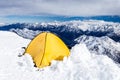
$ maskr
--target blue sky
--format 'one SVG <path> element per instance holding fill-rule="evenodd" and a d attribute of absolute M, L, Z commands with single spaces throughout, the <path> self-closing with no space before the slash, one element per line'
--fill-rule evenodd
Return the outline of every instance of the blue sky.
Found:
<path fill-rule="evenodd" d="M 38 15 L 40 17 L 42 14 L 42 16 L 46 16 L 46 14 L 58 15 L 67 16 L 86 16 L 103 15 L 120 15 L 120 0 L 0 0 L 0 22 L 6 22 L 23 21 L 23 22 L 28 20 L 35 21 L 40 20 L 45 18 L 38 18 L 37 19 Z"/>

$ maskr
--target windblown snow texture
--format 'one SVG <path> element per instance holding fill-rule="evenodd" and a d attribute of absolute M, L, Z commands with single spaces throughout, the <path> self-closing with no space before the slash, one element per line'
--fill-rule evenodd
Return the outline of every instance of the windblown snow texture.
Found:
<path fill-rule="evenodd" d="M 101 21 L 90 20 L 86 21 L 76 21 L 60 22 L 42 23 L 37 23 L 33 24 L 27 23 L 20 23 L 4 25 L 3 27 L 3 24 L 0 28 L 0 30 L 9 31 L 10 31 L 14 32 L 23 37 L 27 39 L 32 39 L 37 35 L 42 32 L 46 31 L 51 32 L 55 34 L 61 38 L 68 46 L 71 49 L 75 44 L 84 43 L 85 43 L 90 51 L 91 52 L 93 52 L 97 54 L 103 54 L 107 55 L 115 61 L 120 63 L 120 30 L 120 23 L 107 22 Z"/>
<path fill-rule="evenodd" d="M 0 80 L 62 80 L 60 79 L 65 80 L 120 80 L 120 75 L 119 77 L 120 72 L 120 68 L 118 63 L 117 65 L 112 59 L 105 55 L 99 55 L 90 53 L 85 44 L 76 44 L 75 47 L 74 45 L 70 51 L 70 55 L 67 59 L 66 56 L 63 61 L 57 61 L 53 60 L 51 66 L 46 67 L 41 69 L 36 68 L 30 55 L 26 54 L 27 55 L 19 56 L 22 55 L 24 51 L 25 50 L 20 47 L 26 46 L 25 47 L 29 44 L 30 40 L 26 39 L 23 38 L 12 32 L 2 31 L 0 31 Z"/>

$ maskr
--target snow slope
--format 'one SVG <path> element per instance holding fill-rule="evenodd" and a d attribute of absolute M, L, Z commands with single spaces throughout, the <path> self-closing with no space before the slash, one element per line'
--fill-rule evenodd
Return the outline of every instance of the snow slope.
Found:
<path fill-rule="evenodd" d="M 114 63 L 113 60 L 108 57 L 104 55 L 101 55 L 91 54 L 87 48 L 85 44 L 76 44 L 71 50 L 71 54 L 68 58 L 64 58 L 64 60 L 62 61 L 52 61 L 52 62 L 51 66 L 46 67 L 42 69 L 38 69 L 34 67 L 34 64 L 30 55 L 25 55 L 21 57 L 18 57 L 25 51 L 20 47 L 26 47 L 30 40 L 25 39 L 21 37 L 20 37 L 14 33 L 10 32 L 2 31 L 0 31 L 0 80 L 120 80 L 120 75 L 119 77 L 120 71 L 120 66 L 119 68 L 118 64 Z"/>
<path fill-rule="evenodd" d="M 111 58 L 117 62 L 119 62 L 120 64 L 120 43 L 118 42 L 116 42 L 110 38 L 106 36 L 100 37 L 96 37 L 83 35 L 74 40 L 78 43 L 82 43 L 86 44 L 86 45 L 92 54 L 93 53 L 100 54 L 101 55 L 102 54 L 107 55 Z"/>

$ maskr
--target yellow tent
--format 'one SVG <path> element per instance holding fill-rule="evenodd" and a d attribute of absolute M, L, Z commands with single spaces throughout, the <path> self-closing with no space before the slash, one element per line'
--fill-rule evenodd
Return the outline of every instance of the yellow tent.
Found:
<path fill-rule="evenodd" d="M 64 55 L 65 56 L 69 56 L 69 50 L 62 40 L 60 38 L 53 34 L 48 32 L 44 32 L 40 34 L 33 39 L 28 46 L 25 52 L 26 53 L 30 54 L 32 57 L 34 62 L 38 68 L 40 68 L 50 65 L 51 61 L 54 60 L 63 60 Z"/>

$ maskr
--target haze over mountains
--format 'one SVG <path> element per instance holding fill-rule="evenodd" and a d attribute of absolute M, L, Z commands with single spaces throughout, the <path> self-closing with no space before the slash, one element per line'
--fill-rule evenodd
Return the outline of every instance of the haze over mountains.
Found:
<path fill-rule="evenodd" d="M 28 16 L 26 15 L 22 16 L 14 15 L 1 17 L 0 20 L 1 23 L 34 23 L 39 22 L 37 23 L 42 22 L 48 22 L 59 21 L 63 21 L 61 22 L 65 21 L 78 20 L 102 20 L 112 22 L 120 22 L 120 16 L 116 15 L 112 15 L 111 17 L 111 15 L 101 16 L 63 16 L 57 15 L 48 14 L 44 15 L 35 15 L 37 16 L 33 15 L 29 16 L 28 14 Z"/>

